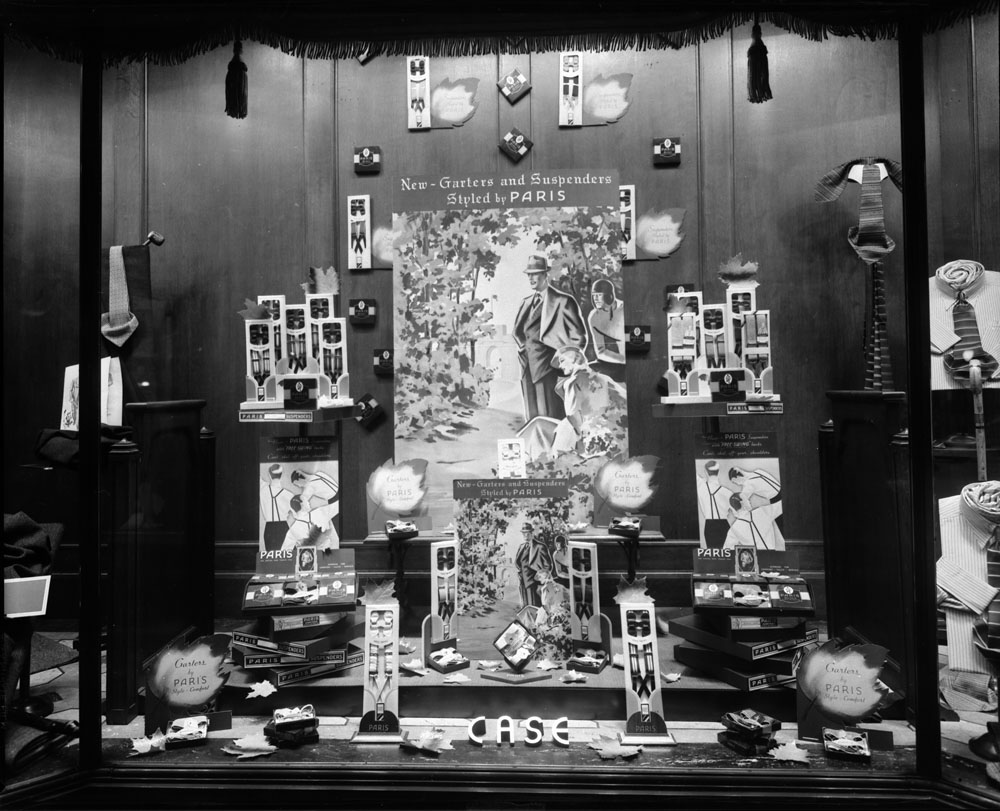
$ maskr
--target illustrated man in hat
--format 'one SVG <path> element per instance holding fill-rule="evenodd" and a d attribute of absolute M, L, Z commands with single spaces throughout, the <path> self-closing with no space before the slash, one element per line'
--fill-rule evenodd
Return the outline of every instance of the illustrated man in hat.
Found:
<path fill-rule="evenodd" d="M 579 305 L 574 297 L 550 285 L 549 280 L 549 263 L 545 256 L 537 254 L 531 256 L 524 270 L 533 293 L 522 300 L 514 322 L 513 336 L 518 346 L 525 417 L 526 422 L 537 416 L 545 416 L 559 420 L 566 416 L 564 406 L 555 389 L 560 372 L 551 364 L 557 350 L 572 345 L 584 351 L 587 344 L 587 331 Z"/>

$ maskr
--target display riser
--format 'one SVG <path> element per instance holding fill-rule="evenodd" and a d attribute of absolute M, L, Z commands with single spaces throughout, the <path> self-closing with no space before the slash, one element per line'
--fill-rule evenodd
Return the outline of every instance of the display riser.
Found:
<path fill-rule="evenodd" d="M 401 717 L 444 718 L 471 718 L 482 715 L 492 719 L 504 714 L 516 718 L 526 718 L 536 714 L 550 719 L 566 715 L 575 720 L 621 720 L 625 718 L 625 694 L 622 688 L 590 688 L 578 685 L 552 685 L 535 683 L 524 689 L 508 686 L 411 686 L 404 682 L 399 692 Z M 722 684 L 699 678 L 697 686 L 685 688 L 674 685 L 664 693 L 664 713 L 667 721 L 716 721 L 725 713 L 748 706 L 783 720 L 795 718 L 795 691 L 782 688 L 768 689 L 746 694 Z M 237 687 L 225 688 L 219 699 L 219 709 L 232 711 L 235 716 L 268 716 L 277 708 L 312 704 L 319 716 L 360 717 L 362 709 L 362 690 L 360 685 L 331 685 L 329 679 L 284 686 L 271 696 L 247 699 L 247 689 Z"/>

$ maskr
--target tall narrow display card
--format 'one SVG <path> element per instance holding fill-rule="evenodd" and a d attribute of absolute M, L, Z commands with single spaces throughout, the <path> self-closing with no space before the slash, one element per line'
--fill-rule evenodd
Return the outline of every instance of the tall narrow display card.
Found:
<path fill-rule="evenodd" d="M 318 548 L 339 548 L 339 471 L 337 438 L 318 436 L 268 436 L 261 439 L 259 458 L 259 542 L 261 551 L 285 550 L 303 546 L 314 546 Z"/>
<path fill-rule="evenodd" d="M 725 432 L 701 435 L 696 455 L 695 467 L 700 541 L 702 548 L 733 548 L 737 546 L 752 546 L 757 549 L 784 550 L 782 492 L 776 434 L 772 432 Z"/>
<path fill-rule="evenodd" d="M 624 319 L 617 175 L 604 169 L 555 172 L 524 172 L 510 176 L 484 175 L 400 177 L 394 197 L 396 248 L 394 271 L 395 459 L 427 459 L 427 505 L 436 527 L 451 521 L 453 479 L 488 479 L 498 476 L 498 440 L 523 439 L 526 477 L 572 479 L 571 521 L 587 521 L 592 515 L 592 477 L 606 460 L 628 452 L 624 351 Z"/>

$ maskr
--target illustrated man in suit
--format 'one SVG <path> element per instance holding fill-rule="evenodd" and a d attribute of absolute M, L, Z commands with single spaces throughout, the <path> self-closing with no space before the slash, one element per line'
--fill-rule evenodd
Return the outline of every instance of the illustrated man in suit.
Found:
<path fill-rule="evenodd" d="M 575 346 L 583 350 L 587 347 L 587 330 L 579 305 L 574 297 L 549 285 L 549 263 L 545 256 L 536 254 L 530 257 L 528 264 L 524 270 L 533 293 L 523 299 L 514 322 L 513 335 L 518 347 L 525 417 L 526 422 L 537 416 L 545 416 L 559 420 L 565 417 L 564 404 L 555 389 L 560 374 L 551 362 L 557 350 L 567 346 Z"/>

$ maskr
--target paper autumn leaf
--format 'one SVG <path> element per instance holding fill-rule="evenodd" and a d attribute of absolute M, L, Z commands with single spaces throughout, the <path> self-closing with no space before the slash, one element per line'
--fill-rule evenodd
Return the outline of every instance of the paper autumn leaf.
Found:
<path fill-rule="evenodd" d="M 422 753 L 437 757 L 443 751 L 454 749 L 442 728 L 435 728 L 421 732 L 418 738 L 411 738 L 407 731 L 403 731 L 400 747 L 407 751 Z"/>
<path fill-rule="evenodd" d="M 603 465 L 596 474 L 593 486 L 597 497 L 606 501 L 617 510 L 635 511 L 646 505 L 658 489 L 652 485 L 652 480 L 659 463 L 659 457 L 646 455 L 624 459 L 616 458 Z"/>
<path fill-rule="evenodd" d="M 395 595 L 395 583 L 391 580 L 383 581 L 367 581 L 364 587 L 364 592 L 360 598 L 361 605 L 387 605 L 396 604 L 398 601 Z"/>
<path fill-rule="evenodd" d="M 661 211 L 652 209 L 639 217 L 636 226 L 636 246 L 641 250 L 658 257 L 667 258 L 673 254 L 684 240 L 685 235 L 681 228 L 687 210 L 678 208 Z"/>
<path fill-rule="evenodd" d="M 769 757 L 782 761 L 809 763 L 808 754 L 807 750 L 798 747 L 794 741 L 786 741 L 768 752 Z"/>
<path fill-rule="evenodd" d="M 612 656 L 611 664 L 613 668 L 624 669 L 624 657 L 622 653 L 614 653 Z"/>
<path fill-rule="evenodd" d="M 681 674 L 674 672 L 663 675 L 663 681 L 667 683 L 674 683 L 680 680 Z"/>
<path fill-rule="evenodd" d="M 560 681 L 567 684 L 576 683 L 583 683 L 587 681 L 587 675 L 578 671 L 568 671 L 560 677 Z"/>
<path fill-rule="evenodd" d="M 539 670 L 546 671 L 555 670 L 561 667 L 547 658 L 543 658 L 535 663 L 535 668 Z"/>
<path fill-rule="evenodd" d="M 308 294 L 313 293 L 329 293 L 335 295 L 339 295 L 340 291 L 340 282 L 339 275 L 333 265 L 328 268 L 324 269 L 316 267 L 310 267 L 308 271 L 307 281 L 301 284 L 303 291 Z"/>
<path fill-rule="evenodd" d="M 653 599 L 647 592 L 647 581 L 646 576 L 637 576 L 633 582 L 629 583 L 622 574 L 619 581 L 617 593 L 613 600 L 620 605 L 627 603 L 653 603 Z"/>
<path fill-rule="evenodd" d="M 418 506 L 426 493 L 425 482 L 426 460 L 406 460 L 395 466 L 390 459 L 375 470 L 368 479 L 366 490 L 373 503 L 391 513 L 408 514 Z"/>
<path fill-rule="evenodd" d="M 166 736 L 161 730 L 157 729 L 151 736 L 131 739 L 132 745 L 132 750 L 128 753 L 128 757 L 142 756 L 165 751 Z"/>
<path fill-rule="evenodd" d="M 444 677 L 443 682 L 444 684 L 453 685 L 468 683 L 472 680 L 461 672 L 449 673 Z"/>
<path fill-rule="evenodd" d="M 270 319 L 271 315 L 265 307 L 250 299 L 245 299 L 243 310 L 238 311 L 239 315 L 246 320 L 266 319 Z"/>
<path fill-rule="evenodd" d="M 390 266 L 394 263 L 394 251 L 393 244 L 395 239 L 395 235 L 392 229 L 380 226 L 373 229 L 371 245 L 372 258 Z"/>
<path fill-rule="evenodd" d="M 477 669 L 493 672 L 497 672 L 505 667 L 505 663 L 500 660 L 477 660 Z"/>
<path fill-rule="evenodd" d="M 431 93 L 431 114 L 436 123 L 445 123 L 455 126 L 461 126 L 473 116 L 478 106 L 476 95 L 478 88 L 479 80 L 474 78 L 466 78 L 453 81 L 446 79 L 434 88 Z"/>
<path fill-rule="evenodd" d="M 619 757 L 626 759 L 635 758 L 642 750 L 643 746 L 623 746 L 616 736 L 601 733 L 588 744 L 588 748 L 596 750 L 602 760 L 610 760 Z"/>
<path fill-rule="evenodd" d="M 427 676 L 429 671 L 422 661 L 418 658 L 414 658 L 414 659 L 401 663 L 399 668 L 418 676 Z"/>
<path fill-rule="evenodd" d="M 234 740 L 231 745 L 222 747 L 223 752 L 235 756 L 239 759 L 249 759 L 269 755 L 276 751 L 278 747 L 270 743 L 261 731 L 240 739 Z"/>
<path fill-rule="evenodd" d="M 633 78 L 632 74 L 624 73 L 612 75 L 606 78 L 600 74 L 584 87 L 583 104 L 586 114 L 610 123 L 617 121 L 629 110 L 630 104 L 629 92 Z"/>
<path fill-rule="evenodd" d="M 399 653 L 402 654 L 412 654 L 416 649 L 415 645 L 405 638 L 400 638 L 398 643 Z"/>
<path fill-rule="evenodd" d="M 749 261 L 744 263 L 742 253 L 739 253 L 720 265 L 718 274 L 718 278 L 724 283 L 727 284 L 735 282 L 752 280 L 757 274 L 759 265 L 755 262 Z"/>
<path fill-rule="evenodd" d="M 269 681 L 262 681 L 251 685 L 251 688 L 246 698 L 268 697 L 279 689 Z"/>
<path fill-rule="evenodd" d="M 865 717 L 881 707 L 889 699 L 889 691 L 879 678 L 889 650 L 878 645 L 862 644 L 840 648 L 836 640 L 829 641 L 803 655 L 797 671 L 798 689 L 802 695 L 824 713 L 843 720 L 855 720 Z"/>

